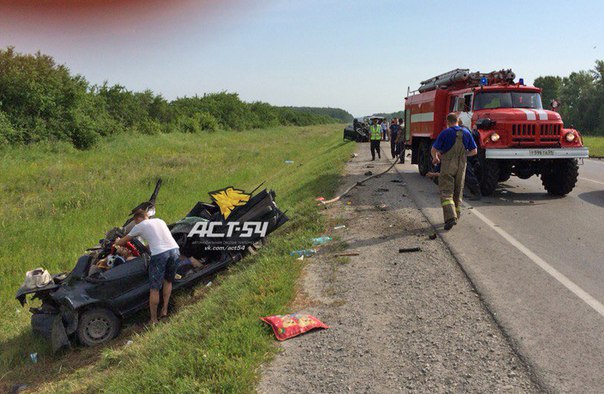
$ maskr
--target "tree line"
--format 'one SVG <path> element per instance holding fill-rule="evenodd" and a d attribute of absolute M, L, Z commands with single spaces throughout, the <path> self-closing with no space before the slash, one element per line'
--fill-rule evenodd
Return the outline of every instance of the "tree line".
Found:
<path fill-rule="evenodd" d="M 556 99 L 560 104 L 559 110 L 566 126 L 572 126 L 584 134 L 604 134 L 604 60 L 596 60 L 594 69 L 574 72 L 565 77 L 557 76 L 541 76 L 535 79 L 534 85 L 543 89 L 542 98 L 544 107 L 549 108 L 552 100 Z"/>
<path fill-rule="evenodd" d="M 287 125 L 302 126 L 338 122 L 346 111 L 329 108 L 314 108 L 278 107 L 262 102 L 243 103 L 237 93 L 221 92 L 180 98 L 170 101 L 151 91 L 133 92 L 120 85 L 110 85 L 106 82 L 101 85 L 90 84 L 82 75 L 72 75 L 68 67 L 56 63 L 52 57 L 44 54 L 20 54 L 10 47 L 0 50 L 0 145 L 30 144 L 42 141 L 68 141 L 78 148 L 88 149 L 105 136 L 121 133 L 157 134 L 177 131 L 189 133 L 210 132 L 218 130 L 242 130 Z"/>

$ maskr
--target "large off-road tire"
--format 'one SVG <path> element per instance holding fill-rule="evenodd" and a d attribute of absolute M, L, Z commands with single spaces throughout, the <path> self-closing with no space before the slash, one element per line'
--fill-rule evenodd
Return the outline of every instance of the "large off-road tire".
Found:
<path fill-rule="evenodd" d="M 480 159 L 479 176 L 480 186 L 481 192 L 483 196 L 491 196 L 495 191 L 499 181 L 500 173 L 499 169 L 499 165 L 497 161 L 491 160 L 481 157 Z"/>
<path fill-rule="evenodd" d="M 431 150 L 431 144 L 429 140 L 419 142 L 418 153 L 418 168 L 420 175 L 424 176 L 431 171 L 432 167 Z"/>
<path fill-rule="evenodd" d="M 541 174 L 542 184 L 549 194 L 557 196 L 563 196 L 571 192 L 575 187 L 578 177 L 578 164 L 576 159 L 561 159 L 557 160 L 552 160 L 551 164 L 544 169 Z"/>
<path fill-rule="evenodd" d="M 82 344 L 88 346 L 95 346 L 108 341 L 116 337 L 120 330 L 121 321 L 113 312 L 105 308 L 95 308 L 85 311 L 80 317 L 77 332 L 77 337 Z"/>

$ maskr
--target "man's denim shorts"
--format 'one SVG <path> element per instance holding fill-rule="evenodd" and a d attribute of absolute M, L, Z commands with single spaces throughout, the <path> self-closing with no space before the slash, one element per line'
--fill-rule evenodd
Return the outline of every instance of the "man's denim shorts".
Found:
<path fill-rule="evenodd" d="M 157 255 L 151 256 L 148 273 L 150 282 L 151 289 L 160 290 L 163 285 L 163 281 L 173 282 L 175 277 L 180 253 L 178 248 L 175 248 Z"/>

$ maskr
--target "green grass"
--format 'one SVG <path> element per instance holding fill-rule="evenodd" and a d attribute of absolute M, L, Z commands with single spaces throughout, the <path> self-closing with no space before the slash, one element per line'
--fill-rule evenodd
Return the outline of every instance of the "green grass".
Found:
<path fill-rule="evenodd" d="M 604 157 L 604 137 L 600 136 L 583 136 L 583 141 L 585 146 L 589 147 L 590 156 Z"/>
<path fill-rule="evenodd" d="M 322 232 L 324 224 L 313 199 L 320 195 L 331 195 L 336 187 L 340 173 L 355 145 L 341 143 L 341 125 L 326 125 L 301 128 L 285 127 L 263 130 L 194 135 L 172 134 L 153 136 L 119 136 L 88 152 L 76 151 L 65 145 L 53 145 L 1 150 L 0 179 L 2 202 L 0 209 L 0 388 L 17 382 L 33 384 L 40 390 L 50 392 L 209 392 L 224 391 L 251 392 L 258 377 L 258 366 L 275 351 L 271 331 L 257 319 L 263 315 L 288 312 L 287 305 L 296 294 L 295 284 L 300 272 L 300 263 L 288 255 L 290 249 L 309 246 L 309 238 Z M 13 297 L 27 270 L 42 266 L 53 272 L 71 269 L 84 248 L 94 245 L 107 229 L 123 222 L 131 208 L 148 197 L 158 176 L 165 180 L 158 198 L 158 216 L 169 222 L 179 219 L 199 200 L 207 200 L 207 192 L 231 185 L 250 190 L 266 179 L 266 186 L 275 190 L 279 206 L 293 219 L 270 237 L 269 244 L 256 256 L 245 259 L 225 274 L 219 276 L 212 287 L 196 291 L 196 296 L 182 295 L 177 299 L 178 311 L 169 322 L 150 330 L 133 329 L 103 349 L 78 349 L 62 357 L 52 357 L 44 343 L 32 336 L 27 309 L 21 308 Z M 34 366 L 28 359 L 31 352 L 39 352 L 39 362 Z M 134 340 L 133 346 L 123 347 L 126 336 Z M 293 165 L 284 164 L 285 159 L 296 161 Z"/>

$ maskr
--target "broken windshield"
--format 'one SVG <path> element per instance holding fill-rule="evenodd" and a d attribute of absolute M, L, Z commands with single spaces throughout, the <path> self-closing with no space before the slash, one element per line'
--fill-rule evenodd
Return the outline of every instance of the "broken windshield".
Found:
<path fill-rule="evenodd" d="M 542 109 L 541 95 L 536 92 L 481 92 L 476 94 L 474 102 L 474 110 L 504 108 L 521 108 Z"/>

